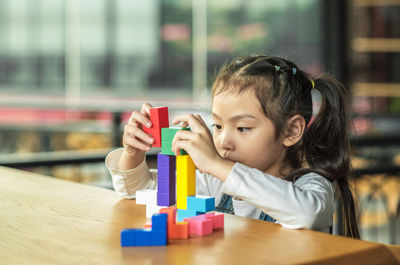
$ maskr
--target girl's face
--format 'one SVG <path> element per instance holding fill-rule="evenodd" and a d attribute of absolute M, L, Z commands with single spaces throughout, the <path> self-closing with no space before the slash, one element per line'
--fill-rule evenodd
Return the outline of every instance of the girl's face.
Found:
<path fill-rule="evenodd" d="M 280 177 L 280 169 L 286 154 L 286 150 L 282 143 L 282 139 L 275 140 L 275 127 L 272 122 L 265 115 L 260 104 L 253 91 L 250 89 L 240 94 L 225 91 L 213 97 L 212 116 L 214 123 L 213 138 L 215 146 L 218 152 L 224 159 L 228 159 L 235 162 L 239 162 L 250 167 L 259 169 L 264 172 L 275 176 Z"/>

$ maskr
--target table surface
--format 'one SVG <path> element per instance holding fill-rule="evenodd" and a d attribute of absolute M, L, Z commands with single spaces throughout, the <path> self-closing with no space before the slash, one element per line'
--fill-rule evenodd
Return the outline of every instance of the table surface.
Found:
<path fill-rule="evenodd" d="M 376 243 L 350 239 L 307 230 L 291 230 L 283 228 L 279 225 L 231 215 L 225 215 L 225 228 L 205 237 L 195 237 L 185 240 L 170 240 L 169 245 L 158 247 L 134 247 L 124 248 L 120 247 L 120 231 L 125 228 L 140 228 L 147 220 L 145 216 L 145 205 L 136 205 L 135 200 L 121 199 L 114 191 L 61 180 L 24 171 L 0 167 L 0 264 L 160 264 L 245 264 L 249 263 L 286 264 L 400 264 L 399 259 L 400 253 L 398 248 Z"/>

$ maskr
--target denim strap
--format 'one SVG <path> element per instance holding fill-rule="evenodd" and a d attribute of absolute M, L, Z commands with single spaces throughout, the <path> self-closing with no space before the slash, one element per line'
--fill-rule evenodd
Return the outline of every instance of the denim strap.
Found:
<path fill-rule="evenodd" d="M 216 207 L 216 211 L 232 214 L 235 214 L 234 211 L 232 199 L 232 196 L 225 194 L 224 193 L 219 203 Z M 275 222 L 275 219 L 272 218 L 268 215 L 263 212 L 262 211 L 258 219 L 270 222 Z"/>

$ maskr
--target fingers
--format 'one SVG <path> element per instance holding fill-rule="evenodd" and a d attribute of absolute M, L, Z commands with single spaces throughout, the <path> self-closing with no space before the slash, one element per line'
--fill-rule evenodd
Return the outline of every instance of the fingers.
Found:
<path fill-rule="evenodd" d="M 180 141 L 175 143 L 175 145 L 173 147 L 173 151 L 175 155 L 175 156 L 179 156 L 180 154 L 180 150 L 185 150 L 190 156 L 190 150 L 189 152 L 190 146 L 190 145 L 189 141 L 182 141 L 182 140 Z"/>
<path fill-rule="evenodd" d="M 204 121 L 200 115 L 201 114 L 195 114 L 195 117 L 202 123 L 204 127 L 207 127 L 207 125 Z"/>
<path fill-rule="evenodd" d="M 125 125 L 124 134 L 130 135 L 129 136 L 138 138 L 143 141 L 149 143 L 147 144 L 152 144 L 154 141 L 154 139 L 149 135 L 143 131 L 143 130 L 136 126 L 129 124 L 127 124 Z"/>
<path fill-rule="evenodd" d="M 190 153 L 189 149 L 191 145 L 191 143 L 200 141 L 199 140 L 199 134 L 184 130 L 179 130 L 175 135 L 173 140 L 172 143 L 172 149 L 176 156 L 180 154 L 180 149 L 184 150 L 188 153 Z"/>
<path fill-rule="evenodd" d="M 144 151 L 149 151 L 151 147 L 152 146 L 145 142 L 144 142 L 138 138 L 132 136 L 127 134 L 128 135 L 124 135 L 123 140 L 123 145 L 124 147 L 136 149 Z"/>
<path fill-rule="evenodd" d="M 144 114 L 148 114 L 145 116 L 150 117 L 150 108 L 154 108 L 153 107 L 150 103 L 144 103 L 142 106 L 141 113 Z"/>
<path fill-rule="evenodd" d="M 150 121 L 149 116 L 144 116 L 147 114 L 144 114 L 138 111 L 133 111 L 130 118 L 129 119 L 129 123 L 134 126 L 144 125 L 145 126 L 149 128 L 152 126 L 151 119 Z"/>
<path fill-rule="evenodd" d="M 182 126 L 184 127 L 190 126 L 188 127 L 190 127 L 192 131 L 201 131 L 207 128 L 207 127 L 204 122 L 198 114 L 194 115 L 195 114 L 182 114 L 184 115 L 179 115 L 173 120 L 173 124 L 177 124 L 181 122 L 187 126 Z"/>

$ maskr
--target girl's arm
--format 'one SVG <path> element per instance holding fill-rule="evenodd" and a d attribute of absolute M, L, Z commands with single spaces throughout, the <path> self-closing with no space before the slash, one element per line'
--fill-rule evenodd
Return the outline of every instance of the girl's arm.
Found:
<path fill-rule="evenodd" d="M 236 162 L 223 186 L 222 191 L 233 196 L 237 199 L 241 199 L 250 203 L 275 219 L 283 226 L 289 228 L 301 228 L 316 229 L 325 228 L 331 224 L 334 210 L 335 210 L 334 185 L 326 179 L 318 174 L 312 173 L 303 176 L 294 183 L 266 174 L 256 169 L 248 167 Z"/>
<path fill-rule="evenodd" d="M 146 162 L 144 159 L 136 168 L 129 170 L 121 170 L 117 168 L 124 148 L 120 148 L 109 153 L 106 158 L 105 163 L 111 175 L 114 189 L 122 196 L 129 199 L 133 199 L 137 190 L 144 189 L 156 189 L 157 183 L 157 169 L 151 169 L 149 170 Z M 222 182 L 212 176 L 203 173 L 196 170 L 196 194 L 216 197 L 216 204 L 220 198 L 220 191 L 222 187 Z"/>
<path fill-rule="evenodd" d="M 147 164 L 145 159 L 138 164 L 135 168 L 126 170 L 119 169 L 118 165 L 124 150 L 123 148 L 119 148 L 109 153 L 106 158 L 105 163 L 111 175 L 114 189 L 122 196 L 129 199 L 135 198 L 135 194 L 137 190 L 148 188 L 149 189 L 156 189 L 156 172 L 149 171 Z"/>

